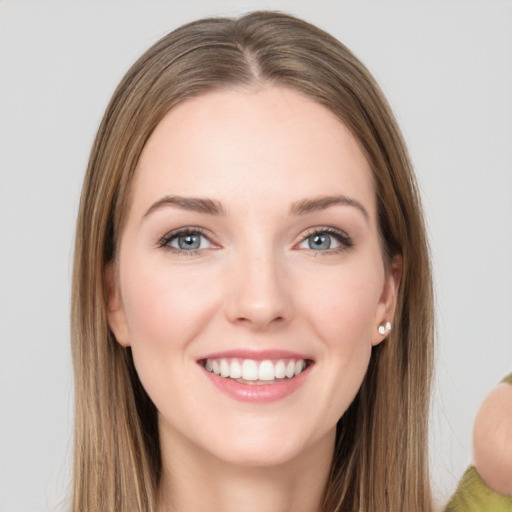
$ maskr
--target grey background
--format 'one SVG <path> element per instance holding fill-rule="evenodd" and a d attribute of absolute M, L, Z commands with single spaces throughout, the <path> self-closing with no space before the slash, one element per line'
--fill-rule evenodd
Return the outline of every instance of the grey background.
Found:
<path fill-rule="evenodd" d="M 56 510 L 62 507 L 69 488 L 72 438 L 72 376 L 69 345 L 68 319 L 73 232 L 81 182 L 95 131 L 113 89 L 136 57 L 152 43 L 179 24 L 209 14 L 233 15 L 257 8 L 281 9 L 320 25 L 348 45 L 372 71 L 390 100 L 406 138 L 419 177 L 430 232 L 436 279 L 438 340 L 436 387 L 431 425 L 433 480 L 440 501 L 446 498 L 471 459 L 471 428 L 479 403 L 494 384 L 512 368 L 512 109 L 512 3 L 508 1 L 321 1 L 198 1 L 0 2 L 0 510 L 4 512 Z"/>

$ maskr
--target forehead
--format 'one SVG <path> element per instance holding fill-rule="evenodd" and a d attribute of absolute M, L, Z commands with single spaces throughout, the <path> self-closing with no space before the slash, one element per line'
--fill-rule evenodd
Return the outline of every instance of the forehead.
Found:
<path fill-rule="evenodd" d="M 366 202 L 369 210 L 374 209 L 375 195 L 371 169 L 355 138 L 335 114 L 309 97 L 287 88 L 267 87 L 253 90 L 224 90 L 212 92 L 190 99 L 171 109 L 157 126 L 145 145 L 136 168 L 132 192 L 134 202 L 156 200 L 158 195 L 169 194 L 210 197 L 246 204 L 261 198 L 291 201 L 310 196 L 341 194 L 354 196 L 357 200 Z"/>

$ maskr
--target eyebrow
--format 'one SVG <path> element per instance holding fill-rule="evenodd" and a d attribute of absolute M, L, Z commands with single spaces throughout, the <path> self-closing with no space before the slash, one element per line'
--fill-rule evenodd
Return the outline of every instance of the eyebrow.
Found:
<path fill-rule="evenodd" d="M 169 206 L 188 211 L 220 216 L 226 213 L 221 203 L 215 200 L 204 198 L 187 197 L 179 196 L 165 196 L 151 205 L 144 215 L 143 219 L 153 212 L 167 206 Z"/>
<path fill-rule="evenodd" d="M 370 217 L 368 212 L 361 203 L 356 200 L 343 195 L 339 195 L 335 196 L 322 196 L 317 198 L 307 199 L 303 199 L 293 203 L 290 209 L 290 215 L 303 215 L 312 212 L 326 209 L 332 206 L 339 205 L 344 205 L 354 207 L 360 211 L 368 222 Z"/>
<path fill-rule="evenodd" d="M 220 202 L 212 199 L 177 196 L 165 196 L 151 205 L 144 215 L 143 219 L 153 212 L 167 206 L 178 208 L 184 210 L 218 216 L 226 215 L 226 211 Z M 332 206 L 339 205 L 351 206 L 357 208 L 363 215 L 368 222 L 369 220 L 369 214 L 362 204 L 356 200 L 343 195 L 336 196 L 322 196 L 317 198 L 307 199 L 303 199 L 292 203 L 289 211 L 290 215 L 298 216 L 312 212 L 326 209 Z"/>

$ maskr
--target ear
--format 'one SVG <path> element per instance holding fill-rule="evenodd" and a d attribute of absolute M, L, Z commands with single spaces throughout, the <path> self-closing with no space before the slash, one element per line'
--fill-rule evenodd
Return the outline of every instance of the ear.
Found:
<path fill-rule="evenodd" d="M 376 310 L 375 323 L 372 335 L 372 345 L 374 346 L 379 344 L 388 336 L 390 331 L 386 329 L 386 325 L 390 323 L 392 327 L 396 306 L 398 294 L 402 273 L 402 255 L 395 255 L 392 259 L 390 267 L 387 271 L 381 296 Z M 379 326 L 384 326 L 385 332 L 379 332 Z"/>
<path fill-rule="evenodd" d="M 107 312 L 108 324 L 118 343 L 124 347 L 130 346 L 129 335 L 129 331 L 123 304 L 116 276 L 116 270 L 114 264 L 108 264 L 105 270 L 105 280 L 107 288 Z"/>

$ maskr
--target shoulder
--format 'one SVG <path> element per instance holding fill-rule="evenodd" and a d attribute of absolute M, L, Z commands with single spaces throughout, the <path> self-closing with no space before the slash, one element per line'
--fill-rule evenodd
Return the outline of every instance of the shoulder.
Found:
<path fill-rule="evenodd" d="M 474 466 L 469 467 L 461 479 L 457 489 L 444 512 L 512 512 L 512 374 L 510 374 L 487 395 L 479 410 L 475 422 L 473 434 L 474 454 Z"/>
<path fill-rule="evenodd" d="M 476 418 L 473 433 L 474 455 L 474 462 L 478 472 L 486 483 L 500 493 L 512 495 L 512 385 L 507 382 L 502 382 L 491 391 L 482 404 Z M 507 378 L 512 380 L 512 374 Z"/>

